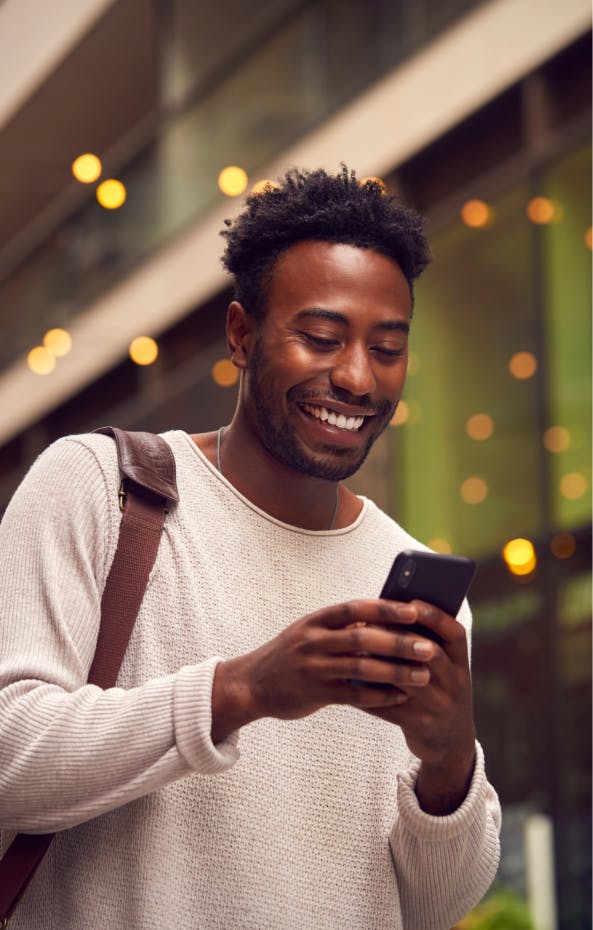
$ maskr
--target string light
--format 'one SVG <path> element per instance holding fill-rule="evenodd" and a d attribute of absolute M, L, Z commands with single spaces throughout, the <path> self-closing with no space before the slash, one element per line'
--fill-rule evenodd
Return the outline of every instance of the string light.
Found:
<path fill-rule="evenodd" d="M 241 195 L 245 190 L 248 183 L 248 177 L 246 172 L 240 166 L 226 166 L 220 173 L 218 177 L 218 185 L 221 192 L 227 196 L 233 197 Z"/>
<path fill-rule="evenodd" d="M 407 374 L 412 376 L 416 375 L 419 371 L 421 367 L 421 360 L 419 355 L 415 350 L 410 350 L 408 354 Z"/>
<path fill-rule="evenodd" d="M 565 499 L 576 500 L 583 496 L 587 489 L 587 482 L 585 478 L 581 473 L 576 472 L 572 472 L 563 476 L 560 481 L 560 492 Z"/>
<path fill-rule="evenodd" d="M 114 179 L 107 179 L 99 185 L 96 192 L 96 196 L 99 203 L 104 209 L 114 210 L 119 208 L 125 203 L 127 195 L 126 189 L 124 185 L 121 181 Z"/>
<path fill-rule="evenodd" d="M 153 363 L 158 356 L 158 346 L 156 342 L 153 338 L 145 336 L 141 336 L 134 339 L 129 347 L 129 354 L 131 359 L 138 365 L 143 366 L 147 366 Z"/>
<path fill-rule="evenodd" d="M 541 196 L 536 196 L 529 201 L 526 210 L 528 217 L 534 224 L 539 225 L 548 224 L 558 217 L 558 210 L 555 204 L 548 198 Z"/>
<path fill-rule="evenodd" d="M 66 330 L 59 328 L 53 328 L 45 333 L 43 339 L 43 343 L 46 349 L 53 355 L 57 357 L 61 357 L 66 355 L 70 352 L 72 345 L 72 337 Z"/>
<path fill-rule="evenodd" d="M 279 188 L 278 184 L 272 181 L 267 179 L 263 179 L 256 182 L 252 185 L 251 190 L 251 194 L 261 194 L 270 192 Z"/>
<path fill-rule="evenodd" d="M 477 441 L 483 441 L 488 439 L 493 434 L 494 428 L 494 423 L 492 418 L 486 414 L 478 413 L 470 417 L 466 423 L 466 432 L 471 438 Z"/>
<path fill-rule="evenodd" d="M 363 186 L 368 183 L 373 183 L 378 184 L 383 194 L 386 190 L 385 182 L 379 177 L 375 176 L 365 176 L 360 181 L 360 185 Z"/>
<path fill-rule="evenodd" d="M 571 439 L 569 430 L 561 426 L 552 426 L 546 430 L 543 436 L 543 442 L 544 446 L 549 452 L 556 453 L 565 451 L 570 447 Z"/>
<path fill-rule="evenodd" d="M 484 201 L 477 199 L 471 199 L 464 204 L 461 210 L 461 217 L 463 222 L 470 228 L 481 228 L 486 226 L 491 222 L 493 214 L 491 208 Z"/>
<path fill-rule="evenodd" d="M 102 165 L 100 159 L 95 155 L 91 153 L 86 153 L 77 157 L 72 164 L 71 168 L 73 175 L 80 183 L 89 184 L 94 182 L 100 177 L 102 170 Z"/>
<path fill-rule="evenodd" d="M 44 346 L 37 346 L 30 350 L 27 356 L 27 362 L 28 366 L 32 372 L 38 375 L 46 375 L 50 373 L 55 369 L 56 362 L 54 355 Z"/>
<path fill-rule="evenodd" d="M 515 575 L 522 576 L 529 574 L 535 569 L 537 562 L 534 548 L 532 542 L 524 538 L 516 538 L 506 543 L 502 552 L 504 560 L 510 572 Z"/>
<path fill-rule="evenodd" d="M 512 376 L 520 380 L 526 380 L 532 377 L 535 373 L 537 369 L 537 361 L 534 355 L 529 352 L 522 351 L 514 354 L 509 361 L 509 370 Z"/>
<path fill-rule="evenodd" d="M 429 548 L 437 552 L 444 554 L 452 554 L 452 549 L 451 545 L 445 538 L 436 537 L 429 540 L 427 544 Z"/>
<path fill-rule="evenodd" d="M 484 501 L 488 494 L 488 487 L 487 483 L 483 478 L 476 476 L 471 476 L 463 481 L 460 490 L 461 496 L 465 503 L 475 505 Z"/>
<path fill-rule="evenodd" d="M 389 424 L 396 427 L 404 424 L 409 418 L 409 404 L 404 400 L 400 400 L 393 416 Z"/>
<path fill-rule="evenodd" d="M 220 359 L 213 365 L 211 374 L 214 381 L 217 385 L 224 387 L 229 387 L 233 385 L 237 382 L 239 376 L 239 372 L 229 359 Z"/>

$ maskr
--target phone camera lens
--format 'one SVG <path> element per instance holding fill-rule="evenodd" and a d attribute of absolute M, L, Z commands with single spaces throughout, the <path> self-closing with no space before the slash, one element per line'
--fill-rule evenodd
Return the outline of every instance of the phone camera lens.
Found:
<path fill-rule="evenodd" d="M 410 584 L 416 569 L 415 561 L 409 558 L 404 564 L 400 572 L 399 579 L 400 585 L 405 588 Z"/>

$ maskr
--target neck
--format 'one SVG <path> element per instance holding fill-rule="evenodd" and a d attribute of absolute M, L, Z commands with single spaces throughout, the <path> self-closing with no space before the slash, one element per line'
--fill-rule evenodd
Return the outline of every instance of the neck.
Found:
<path fill-rule="evenodd" d="M 251 431 L 235 419 L 223 432 L 220 448 L 220 469 L 223 475 L 247 498 L 267 513 L 288 524 L 311 530 L 325 530 L 346 525 L 356 517 L 361 505 L 358 499 L 335 481 L 308 476 L 293 469 L 274 458 L 260 442 L 251 435 Z M 218 433 L 195 435 L 194 440 L 211 462 L 218 467 Z"/>

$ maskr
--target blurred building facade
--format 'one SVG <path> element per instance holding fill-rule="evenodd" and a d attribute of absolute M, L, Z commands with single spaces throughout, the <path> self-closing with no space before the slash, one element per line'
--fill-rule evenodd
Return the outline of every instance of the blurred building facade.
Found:
<path fill-rule="evenodd" d="M 238 211 L 242 197 L 222 194 L 219 177 L 223 168 L 238 165 L 237 188 L 275 177 L 291 165 L 336 168 L 343 160 L 361 176 L 374 176 L 426 215 L 435 261 L 417 287 L 408 383 L 398 415 L 352 487 L 372 497 L 427 545 L 476 557 L 480 567 L 471 598 L 474 610 L 473 667 L 478 729 L 505 812 L 500 884 L 533 901 L 540 927 L 590 927 L 591 819 L 591 366 L 590 362 L 591 248 L 591 9 L 583 0 L 365 0 L 226 0 L 88 0 L 83 4 L 61 0 L 36 13 L 36 30 L 31 30 L 27 0 L 7 0 L 0 11 L 0 86 L 10 89 L 0 93 L 0 505 L 2 509 L 34 457 L 56 437 L 110 423 L 133 429 L 208 431 L 231 417 L 237 387 L 225 363 L 224 315 L 230 294 L 220 263 L 222 220 Z M 78 155 L 91 152 L 101 159 L 100 175 L 87 184 L 75 180 L 70 167 Z M 155 339 L 158 355 L 150 365 L 133 362 L 128 347 L 137 336 Z M 542 822 L 549 826 L 550 859 L 530 855 L 530 834 Z M 101 206 L 109 178 L 120 182 L 121 207 Z"/>

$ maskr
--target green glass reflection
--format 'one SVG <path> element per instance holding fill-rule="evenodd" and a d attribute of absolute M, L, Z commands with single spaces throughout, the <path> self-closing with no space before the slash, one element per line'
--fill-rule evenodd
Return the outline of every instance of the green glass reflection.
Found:
<path fill-rule="evenodd" d="M 477 556 L 497 550 L 511 536 L 534 536 L 540 531 L 542 490 L 538 457 L 540 452 L 536 423 L 539 373 L 522 381 L 511 376 L 508 365 L 512 354 L 523 351 L 537 355 L 536 309 L 532 274 L 533 232 L 524 210 L 529 197 L 527 185 L 516 188 L 492 204 L 494 212 L 491 224 L 479 229 L 468 228 L 459 220 L 432 238 L 434 261 L 417 288 L 416 308 L 411 337 L 411 348 L 418 358 L 418 372 L 410 375 L 405 395 L 414 414 L 404 428 L 399 455 L 405 522 L 414 534 L 429 544 L 434 537 L 447 539 L 454 551 Z M 490 415 L 495 428 L 490 438 L 481 441 L 470 438 L 466 430 L 468 419 L 478 413 Z M 462 486 L 470 478 L 481 478 L 488 493 L 480 503 L 469 503 L 462 499 Z"/>
<path fill-rule="evenodd" d="M 569 432 L 557 436 L 560 446 L 568 443 L 567 447 L 548 453 L 549 461 L 553 524 L 560 528 L 569 528 L 589 523 L 591 512 L 591 255 L 585 241 L 585 234 L 591 222 L 591 151 L 588 145 L 552 166 L 544 175 L 542 192 L 553 201 L 558 211 L 558 220 L 543 227 L 544 273 L 546 314 L 545 319 L 549 378 L 548 391 L 549 427 L 561 427 Z"/>

